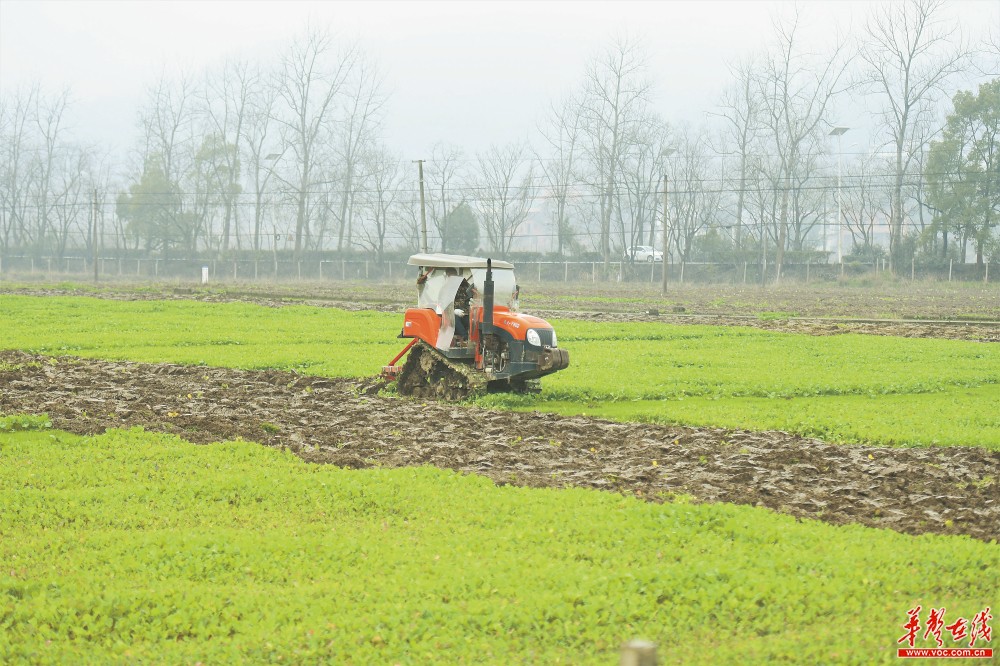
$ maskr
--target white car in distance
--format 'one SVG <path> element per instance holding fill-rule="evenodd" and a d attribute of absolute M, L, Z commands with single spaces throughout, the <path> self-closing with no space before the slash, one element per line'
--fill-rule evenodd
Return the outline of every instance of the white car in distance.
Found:
<path fill-rule="evenodd" d="M 662 252 L 656 250 L 651 246 L 633 246 L 625 250 L 625 259 L 630 261 L 663 262 L 663 256 Z"/>

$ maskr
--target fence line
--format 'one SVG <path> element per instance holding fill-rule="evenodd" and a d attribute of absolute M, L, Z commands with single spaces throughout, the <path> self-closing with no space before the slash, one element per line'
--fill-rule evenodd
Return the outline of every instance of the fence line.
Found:
<path fill-rule="evenodd" d="M 315 280 L 323 281 L 395 280 L 416 272 L 400 260 L 381 262 L 358 259 L 293 260 L 275 259 L 211 259 L 102 257 L 97 259 L 97 276 L 108 278 L 201 280 L 205 269 L 209 281 L 276 281 Z M 609 263 L 607 273 L 601 261 L 522 261 L 515 264 L 519 282 L 639 282 L 660 283 L 663 278 L 663 262 L 630 263 L 619 261 Z M 711 284 L 767 284 L 777 280 L 774 263 L 765 262 L 683 262 L 669 264 L 668 283 L 676 285 L 688 283 Z M 0 256 L 0 279 L 37 278 L 95 278 L 93 259 L 86 257 L 50 257 Z M 838 263 L 802 262 L 783 264 L 780 279 L 795 282 L 827 282 L 847 279 L 876 278 L 889 271 L 883 259 L 870 263 Z M 1000 274 L 1000 266 L 955 263 L 922 265 L 914 261 L 899 276 L 915 280 L 962 281 L 990 281 Z"/>

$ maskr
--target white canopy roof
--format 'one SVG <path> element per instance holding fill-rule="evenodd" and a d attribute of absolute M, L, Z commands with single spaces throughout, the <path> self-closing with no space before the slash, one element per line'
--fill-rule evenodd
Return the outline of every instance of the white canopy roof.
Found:
<path fill-rule="evenodd" d="M 408 265 L 419 266 L 431 268 L 477 268 L 486 269 L 488 259 L 484 258 L 439 253 L 413 254 L 408 261 Z M 502 260 L 493 259 L 491 263 L 493 269 L 514 269 L 513 264 Z"/>

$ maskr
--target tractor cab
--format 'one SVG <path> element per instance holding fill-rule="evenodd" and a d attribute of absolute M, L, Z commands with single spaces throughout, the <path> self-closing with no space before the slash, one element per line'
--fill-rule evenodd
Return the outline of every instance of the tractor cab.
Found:
<path fill-rule="evenodd" d="M 418 267 L 417 290 L 417 308 L 408 310 L 403 335 L 409 337 L 414 333 L 443 352 L 454 350 L 461 356 L 461 349 L 474 350 L 475 329 L 473 322 L 481 321 L 488 267 L 492 275 L 494 298 L 493 312 L 517 313 L 519 289 L 516 283 L 511 263 L 503 261 L 488 261 L 480 258 L 436 253 L 412 255 L 407 264 Z M 437 337 L 432 341 L 433 335 L 431 329 L 436 329 Z"/>
<path fill-rule="evenodd" d="M 486 271 L 486 260 L 447 254 L 416 254 L 409 259 L 408 265 L 417 266 L 420 274 L 417 279 L 418 299 L 417 307 L 437 308 L 454 302 L 463 281 L 474 290 L 481 302 L 485 287 Z M 512 264 L 502 261 L 491 261 L 496 303 L 504 306 L 513 311 L 517 311 L 519 291 L 514 277 Z"/>

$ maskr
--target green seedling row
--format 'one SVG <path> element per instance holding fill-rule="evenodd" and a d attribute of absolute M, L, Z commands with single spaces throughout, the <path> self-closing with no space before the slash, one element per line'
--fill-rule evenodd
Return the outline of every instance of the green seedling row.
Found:
<path fill-rule="evenodd" d="M 38 429 L 0 434 L 0 664 L 226 663 L 467 664 L 613 664 L 621 642 L 638 637 L 658 642 L 665 663 L 892 663 L 909 607 L 947 607 L 948 618 L 970 617 L 996 601 L 997 545 L 949 536 L 912 537 L 888 531 L 799 520 L 748 506 L 657 504 L 597 491 L 495 487 L 488 479 L 429 468 L 350 470 L 304 463 L 290 454 L 243 441 L 201 446 L 137 429 L 82 439 L 36 423 Z"/>
<path fill-rule="evenodd" d="M 600 416 L 616 419 L 753 429 L 778 429 L 836 441 L 912 446 L 969 445 L 1000 449 L 1000 345 L 965 341 L 856 335 L 815 336 L 779 333 L 744 327 L 674 326 L 651 323 L 599 323 L 555 319 L 560 345 L 571 352 L 571 367 L 545 379 L 539 396 L 488 396 L 478 401 L 485 406 Z M 402 318 L 397 314 L 299 306 L 273 308 L 241 303 L 206 303 L 183 301 L 114 301 L 83 297 L 44 298 L 0 295 L 0 348 L 21 348 L 47 354 L 227 366 L 251 369 L 276 368 L 320 375 L 356 377 L 375 374 L 406 342 L 397 338 Z"/>

